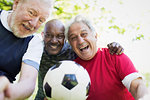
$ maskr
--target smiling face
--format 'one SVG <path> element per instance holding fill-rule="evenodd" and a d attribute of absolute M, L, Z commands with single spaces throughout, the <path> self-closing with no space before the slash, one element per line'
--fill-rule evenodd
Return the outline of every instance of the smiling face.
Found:
<path fill-rule="evenodd" d="M 80 22 L 77 22 L 73 23 L 70 27 L 68 31 L 68 39 L 70 44 L 75 52 L 80 58 L 84 60 L 88 60 L 92 59 L 95 55 L 97 51 L 97 47 L 96 44 L 97 38 L 95 34 L 91 31 L 87 25 L 81 22 L 79 23 Z"/>
<path fill-rule="evenodd" d="M 65 31 L 64 26 L 60 21 L 56 20 L 52 20 L 48 22 L 47 22 L 45 26 L 44 33 L 44 38 L 45 50 L 46 50 L 48 54 L 53 55 L 54 55 L 58 54 L 61 50 L 64 44 L 64 38 L 65 40 L 64 31 Z"/>
<path fill-rule="evenodd" d="M 19 1 L 16 3 L 14 3 L 13 11 L 8 19 L 8 23 L 13 32 L 14 35 L 20 38 L 23 38 L 28 36 L 32 34 L 37 31 L 43 22 L 45 22 L 48 17 L 50 13 L 50 9 L 51 7 L 45 2 L 41 2 L 41 0 L 18 0 Z M 16 0 L 14 0 L 16 1 L 18 1 Z"/>

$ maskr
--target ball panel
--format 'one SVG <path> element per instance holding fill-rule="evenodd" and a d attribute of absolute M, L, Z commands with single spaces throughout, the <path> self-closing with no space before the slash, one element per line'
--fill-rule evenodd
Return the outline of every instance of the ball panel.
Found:
<path fill-rule="evenodd" d="M 70 100 L 85 100 L 86 98 L 86 87 L 83 85 L 82 84 L 78 84 L 76 87 L 71 90 L 71 96 Z"/>
<path fill-rule="evenodd" d="M 89 94 L 90 86 L 91 84 L 90 81 L 86 88 L 86 96 L 90 95 Z"/>
<path fill-rule="evenodd" d="M 46 81 L 46 84 L 44 85 L 45 95 L 50 98 L 51 98 L 51 90 L 52 92 L 51 87 Z"/>
<path fill-rule="evenodd" d="M 72 92 L 68 92 L 71 90 L 69 90 L 63 86 L 62 85 L 58 85 L 53 87 L 52 96 L 53 97 L 57 100 L 72 100 L 70 99 L 71 93 Z"/>
<path fill-rule="evenodd" d="M 65 74 L 64 77 L 63 82 L 62 80 L 62 85 L 65 87 L 70 90 L 75 87 L 78 83 L 76 77 L 76 75 L 74 74 Z"/>
<path fill-rule="evenodd" d="M 51 67 L 50 69 L 51 71 L 59 67 L 61 67 L 59 66 L 63 63 L 62 62 L 58 62 L 58 63 Z"/>
<path fill-rule="evenodd" d="M 63 61 L 63 62 L 60 66 L 61 71 L 66 74 L 74 74 L 78 68 L 75 64 L 75 62 L 71 61 Z"/>
<path fill-rule="evenodd" d="M 58 84 L 62 84 L 61 83 L 63 79 L 64 73 L 61 73 L 63 72 L 59 69 L 61 68 L 56 68 L 58 69 L 50 70 L 49 70 L 45 76 L 44 81 L 45 82 L 48 82 L 51 86 L 52 87 Z M 45 80 L 46 80 L 47 81 L 45 81 Z"/>
<path fill-rule="evenodd" d="M 86 85 L 87 86 L 90 81 L 90 78 L 88 72 L 87 73 L 86 69 L 84 69 L 81 65 L 80 68 L 79 67 L 75 74 L 77 79 L 77 81 L 78 81 L 84 85 Z"/>

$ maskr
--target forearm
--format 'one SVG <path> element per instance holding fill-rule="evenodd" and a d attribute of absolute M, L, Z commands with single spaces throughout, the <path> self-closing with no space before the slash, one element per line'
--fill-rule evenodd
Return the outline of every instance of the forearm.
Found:
<path fill-rule="evenodd" d="M 136 79 L 131 82 L 130 91 L 132 95 L 135 99 L 136 100 L 138 100 L 148 93 L 147 87 L 146 86 L 141 78 L 137 78 L 139 79 Z"/>
<path fill-rule="evenodd" d="M 29 97 L 33 92 L 35 87 L 37 77 L 38 71 L 33 67 L 24 63 L 22 63 L 23 68 L 22 66 L 21 71 L 19 81 L 18 83 L 12 84 L 9 85 L 6 91 L 5 96 L 11 100 L 24 100 L 24 99 Z"/>
<path fill-rule="evenodd" d="M 0 76 L 0 93 L 4 91 L 7 87 L 10 82 L 9 81 L 7 78 L 8 77 L 2 76 Z"/>
<path fill-rule="evenodd" d="M 137 94 L 135 98 L 135 100 L 139 100 L 140 98 L 144 97 L 144 94 L 145 96 L 148 92 L 148 91 L 145 85 L 143 84 L 145 83 L 141 83 L 138 87 L 137 89 L 137 93 L 135 94 Z"/>
<path fill-rule="evenodd" d="M 27 81 L 22 81 L 15 84 L 13 84 L 9 85 L 7 90 L 5 94 L 6 97 L 17 100 L 25 100 L 23 99 L 27 98 L 32 95 L 33 92 L 35 87 L 35 81 L 32 81 L 32 84 L 30 80 L 29 81 L 25 80 Z"/>

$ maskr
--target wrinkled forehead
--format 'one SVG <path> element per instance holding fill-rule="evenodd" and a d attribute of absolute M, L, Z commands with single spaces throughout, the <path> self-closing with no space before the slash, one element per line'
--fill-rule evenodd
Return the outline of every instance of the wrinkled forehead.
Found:
<path fill-rule="evenodd" d="M 31 9 L 37 12 L 37 13 L 45 18 L 48 18 L 50 14 L 52 11 L 51 7 L 52 9 L 52 0 L 26 0 L 22 2 L 19 3 L 22 5 L 24 5 L 29 11 Z"/>
<path fill-rule="evenodd" d="M 33 5 L 42 6 L 48 8 L 46 9 L 51 8 L 53 7 L 53 0 L 20 0 L 22 3 L 30 5 L 32 4 Z"/>
<path fill-rule="evenodd" d="M 68 33 L 77 32 L 75 31 L 80 31 L 91 30 L 89 28 L 85 23 L 81 22 L 75 22 L 71 24 L 69 28 Z"/>

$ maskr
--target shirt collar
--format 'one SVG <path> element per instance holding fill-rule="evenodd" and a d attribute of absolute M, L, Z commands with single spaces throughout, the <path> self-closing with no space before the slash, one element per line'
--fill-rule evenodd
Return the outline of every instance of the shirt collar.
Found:
<path fill-rule="evenodd" d="M 11 28 L 8 26 L 8 23 L 7 18 L 10 12 L 11 13 L 13 11 L 5 11 L 4 9 L 1 13 L 0 18 L 3 26 L 8 30 L 12 32 Z"/>

